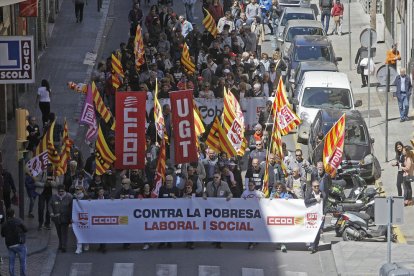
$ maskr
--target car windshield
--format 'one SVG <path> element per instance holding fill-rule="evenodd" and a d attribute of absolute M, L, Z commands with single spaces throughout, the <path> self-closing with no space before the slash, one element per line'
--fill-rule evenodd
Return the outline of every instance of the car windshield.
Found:
<path fill-rule="evenodd" d="M 314 20 L 316 19 L 313 14 L 309 13 L 285 13 L 281 22 L 281 26 L 285 26 L 288 21 L 291 20 L 304 20 L 308 19 L 310 20 Z"/>
<path fill-rule="evenodd" d="M 363 124 L 359 123 L 356 121 L 348 121 L 346 122 L 344 143 L 347 144 L 364 144 L 364 145 L 368 144 L 367 134 L 366 129 Z M 324 123 L 322 127 L 323 134 L 326 135 L 333 125 L 333 123 Z"/>
<path fill-rule="evenodd" d="M 296 48 L 295 55 L 295 60 L 298 61 L 314 60 L 325 61 L 331 61 L 331 56 L 329 48 L 326 46 L 298 46 L 294 48 Z"/>
<path fill-rule="evenodd" d="M 323 35 L 323 31 L 321 28 L 317 27 L 293 27 L 289 28 L 286 38 L 286 42 L 291 42 L 296 35 Z"/>
<path fill-rule="evenodd" d="M 304 91 L 302 99 L 302 106 L 312 108 L 326 108 L 347 109 L 351 109 L 351 93 L 349 89 L 338 88 L 322 87 L 307 87 Z"/>

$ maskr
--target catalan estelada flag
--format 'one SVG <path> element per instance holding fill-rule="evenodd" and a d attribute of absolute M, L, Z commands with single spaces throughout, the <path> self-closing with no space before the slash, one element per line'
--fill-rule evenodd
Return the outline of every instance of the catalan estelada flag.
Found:
<path fill-rule="evenodd" d="M 160 144 L 160 148 L 157 161 L 156 172 L 154 179 L 154 183 L 155 183 L 152 193 L 154 196 L 158 197 L 160 187 L 162 186 L 164 179 L 165 181 L 166 167 L 166 143 L 165 139 L 162 139 Z"/>
<path fill-rule="evenodd" d="M 94 82 L 92 82 L 92 87 L 93 103 L 94 101 L 96 111 L 97 111 L 107 124 L 109 122 L 112 117 L 112 115 L 109 109 L 106 107 Z"/>
<path fill-rule="evenodd" d="M 214 19 L 207 9 L 204 8 L 205 13 L 206 15 L 203 20 L 202 23 L 204 26 L 206 30 L 208 30 L 213 37 L 216 38 L 218 32 L 216 24 Z"/>
<path fill-rule="evenodd" d="M 64 124 L 63 139 L 63 143 L 60 155 L 60 161 L 58 166 L 56 169 L 56 175 L 58 176 L 63 175 L 66 173 L 68 160 L 70 159 L 70 152 L 73 142 L 69 137 L 69 135 L 67 123 L 65 119 Z"/>
<path fill-rule="evenodd" d="M 324 141 L 323 160 L 325 171 L 333 177 L 335 177 L 338 168 L 342 161 L 345 132 L 345 113 L 339 119 L 333 126 L 326 135 Z"/>
<path fill-rule="evenodd" d="M 185 70 L 190 74 L 194 74 L 195 70 L 195 65 L 191 60 L 189 52 L 189 48 L 187 44 L 185 43 L 184 42 L 181 58 L 181 63 Z"/>
<path fill-rule="evenodd" d="M 117 89 L 121 84 L 121 77 L 123 80 L 124 76 L 125 78 L 122 66 L 120 61 L 113 53 L 111 56 L 112 74 L 112 83 L 113 87 Z"/>
<path fill-rule="evenodd" d="M 138 25 L 136 30 L 136 34 L 134 40 L 134 50 L 135 60 L 135 64 L 137 71 L 138 71 L 141 66 L 145 63 L 145 53 L 143 39 L 142 34 L 142 30 L 140 25 Z"/>
<path fill-rule="evenodd" d="M 103 134 L 100 126 L 99 125 L 98 134 L 98 135 L 95 146 L 96 150 L 96 155 L 95 159 L 96 165 L 96 169 L 95 173 L 98 175 L 102 175 L 109 169 L 110 169 L 116 158 L 107 144 L 105 138 Z"/>
<path fill-rule="evenodd" d="M 292 130 L 298 126 L 301 122 L 300 118 L 294 113 L 286 96 L 286 90 L 285 90 L 282 78 L 280 77 L 278 84 L 274 102 L 274 109 L 276 113 L 279 122 L 280 130 L 281 135 L 286 135 Z"/>

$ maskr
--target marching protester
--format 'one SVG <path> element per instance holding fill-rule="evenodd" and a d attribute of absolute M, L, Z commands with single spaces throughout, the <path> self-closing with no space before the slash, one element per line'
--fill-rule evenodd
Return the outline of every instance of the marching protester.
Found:
<path fill-rule="evenodd" d="M 313 205 L 318 203 L 322 203 L 323 205 L 324 196 L 321 190 L 320 189 L 319 181 L 318 180 L 314 180 L 311 184 L 312 190 L 307 191 L 305 194 L 305 198 L 304 200 L 306 207 L 309 207 Z M 324 223 L 324 219 L 323 217 L 321 225 L 317 233 L 316 237 L 314 241 L 308 249 L 312 254 L 317 252 L 319 244 L 321 231 L 323 229 Z"/>
<path fill-rule="evenodd" d="M 288 192 L 286 186 L 282 183 L 279 181 L 277 181 L 273 186 L 272 193 L 271 191 L 270 197 L 271 199 L 275 198 L 276 199 L 283 199 L 287 200 L 293 198 L 291 194 L 291 193 Z M 280 250 L 285 253 L 287 252 L 287 248 L 285 244 L 282 243 L 280 246 Z"/>
<path fill-rule="evenodd" d="M 52 195 L 49 203 L 50 215 L 55 225 L 59 241 L 59 245 L 58 249 L 63 253 L 67 252 L 68 229 L 71 222 L 72 212 L 72 202 L 73 198 L 70 194 L 65 191 L 65 186 L 60 183 L 57 187 L 57 193 Z"/>
<path fill-rule="evenodd" d="M 11 276 L 15 276 L 15 260 L 17 254 L 20 261 L 20 275 L 23 276 L 27 275 L 26 271 L 27 265 L 27 248 L 25 244 L 26 242 L 26 232 L 28 231 L 25 225 L 21 221 L 21 220 L 15 217 L 15 210 L 11 208 L 6 211 L 6 222 L 2 225 L 1 232 L 1 236 L 5 238 L 5 243 L 8 250 L 9 255 L 9 272 Z"/>

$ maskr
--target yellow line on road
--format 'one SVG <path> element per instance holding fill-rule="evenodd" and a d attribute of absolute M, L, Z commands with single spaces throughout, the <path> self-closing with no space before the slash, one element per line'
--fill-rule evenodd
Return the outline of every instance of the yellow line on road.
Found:
<path fill-rule="evenodd" d="M 403 244 L 407 244 L 407 242 L 404 235 L 402 231 L 399 227 L 400 226 L 394 226 L 394 232 L 397 236 L 397 243 Z M 380 196 L 386 196 L 386 193 L 384 189 L 383 188 L 381 180 L 376 180 L 375 183 L 375 187 L 377 188 L 379 187 L 380 189 L 379 194 L 380 192 Z"/>

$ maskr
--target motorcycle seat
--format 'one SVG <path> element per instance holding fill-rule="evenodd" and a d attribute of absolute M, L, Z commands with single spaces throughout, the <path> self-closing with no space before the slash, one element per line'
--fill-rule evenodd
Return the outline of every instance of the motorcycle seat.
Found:
<path fill-rule="evenodd" d="M 370 219 L 370 216 L 369 215 L 365 213 L 355 212 L 349 212 L 349 213 L 359 217 L 364 220 L 367 221 L 371 220 Z"/>

